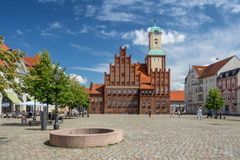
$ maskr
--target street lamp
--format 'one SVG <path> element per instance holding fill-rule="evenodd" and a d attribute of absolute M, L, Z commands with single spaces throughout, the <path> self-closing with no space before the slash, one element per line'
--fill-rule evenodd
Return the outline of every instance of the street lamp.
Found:
<path fill-rule="evenodd" d="M 54 130 L 58 130 L 59 129 L 58 114 L 58 97 L 59 89 L 58 89 L 60 78 L 58 71 L 57 71 L 55 75 L 56 85 L 56 92 L 55 90 L 56 94 L 56 98 L 55 111 L 55 119 L 54 126 Z"/>

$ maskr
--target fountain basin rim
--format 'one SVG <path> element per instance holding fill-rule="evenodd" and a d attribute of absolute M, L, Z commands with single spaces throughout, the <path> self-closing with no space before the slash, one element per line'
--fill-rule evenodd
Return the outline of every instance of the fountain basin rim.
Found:
<path fill-rule="evenodd" d="M 122 132 L 122 130 L 118 129 L 109 128 L 93 127 L 89 127 L 87 128 L 69 128 L 57 130 L 54 130 L 49 133 L 52 135 L 63 136 L 64 138 L 65 136 L 68 137 L 74 136 L 72 137 L 79 136 L 89 136 L 104 135 L 111 135 L 113 133 Z M 92 133 L 94 134 L 88 133 L 90 134 L 86 133 L 78 133 L 80 134 L 76 133 L 68 133 L 66 132 L 77 130 L 89 130 L 87 129 L 96 130 L 94 129 L 98 130 L 96 129 L 103 130 L 109 130 L 109 132 L 101 133 Z"/>

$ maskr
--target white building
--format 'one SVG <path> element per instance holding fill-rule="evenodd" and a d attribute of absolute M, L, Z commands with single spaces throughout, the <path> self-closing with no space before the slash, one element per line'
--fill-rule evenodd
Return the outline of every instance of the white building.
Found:
<path fill-rule="evenodd" d="M 206 67 L 207 66 L 192 66 L 192 68 L 190 69 L 188 74 L 186 78 L 185 79 L 185 98 L 186 112 L 191 113 L 196 113 L 197 107 L 198 106 L 202 105 L 203 101 L 202 88 L 202 82 L 199 78 L 203 72 Z"/>
<path fill-rule="evenodd" d="M 31 106 L 22 105 L 21 103 L 24 102 L 30 101 L 34 101 L 34 98 L 25 93 L 18 94 L 13 91 L 13 89 L 9 88 L 10 89 L 5 89 L 3 94 L 0 91 L 0 115 L 3 115 L 1 114 L 6 113 L 18 111 L 32 111 L 33 107 Z M 36 64 L 40 59 L 39 55 L 37 55 L 33 57 L 25 57 L 18 63 L 18 67 L 16 70 L 16 75 L 15 80 L 17 83 L 21 83 L 21 78 L 27 74 L 29 73 L 29 68 L 34 67 Z M 0 49 L 7 50 L 11 50 L 5 45 L 0 45 Z M 1 59 L 0 61 L 0 65 L 4 65 L 4 63 Z M 51 106 L 50 105 L 49 110 L 53 109 L 53 106 Z M 35 110 L 40 110 L 41 108 L 39 107 Z M 3 74 L 1 71 L 0 74 L 4 75 Z"/>
<path fill-rule="evenodd" d="M 187 111 L 187 112 L 192 113 L 196 113 L 196 111 L 198 107 L 202 107 L 204 112 L 207 112 L 204 108 L 209 90 L 212 88 L 217 87 L 217 77 L 218 77 L 220 73 L 240 67 L 240 61 L 237 56 L 233 56 L 231 57 L 230 57 L 207 66 L 193 66 L 192 68 L 189 72 L 185 80 L 185 100 Z"/>

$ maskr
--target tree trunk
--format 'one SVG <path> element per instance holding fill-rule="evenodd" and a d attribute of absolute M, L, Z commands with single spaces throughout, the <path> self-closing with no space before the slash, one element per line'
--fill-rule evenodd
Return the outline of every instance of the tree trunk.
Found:
<path fill-rule="evenodd" d="M 216 109 L 215 111 L 215 117 L 214 115 L 215 119 L 218 119 L 218 113 Z"/>
<path fill-rule="evenodd" d="M 33 121 L 36 121 L 36 99 L 34 99 L 34 103 L 33 116 Z"/>
<path fill-rule="evenodd" d="M 49 103 L 49 94 L 47 92 L 47 113 L 48 115 Z"/>

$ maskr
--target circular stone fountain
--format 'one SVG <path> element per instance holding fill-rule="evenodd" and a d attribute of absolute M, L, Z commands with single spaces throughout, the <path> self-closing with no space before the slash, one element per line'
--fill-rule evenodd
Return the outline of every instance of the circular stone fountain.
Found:
<path fill-rule="evenodd" d="M 86 147 L 105 146 L 112 144 L 119 143 L 123 138 L 123 133 L 121 130 L 117 129 L 96 128 L 81 128 L 79 129 L 69 129 L 57 130 L 50 132 L 50 144 L 53 146 L 62 147 L 77 148 Z"/>

